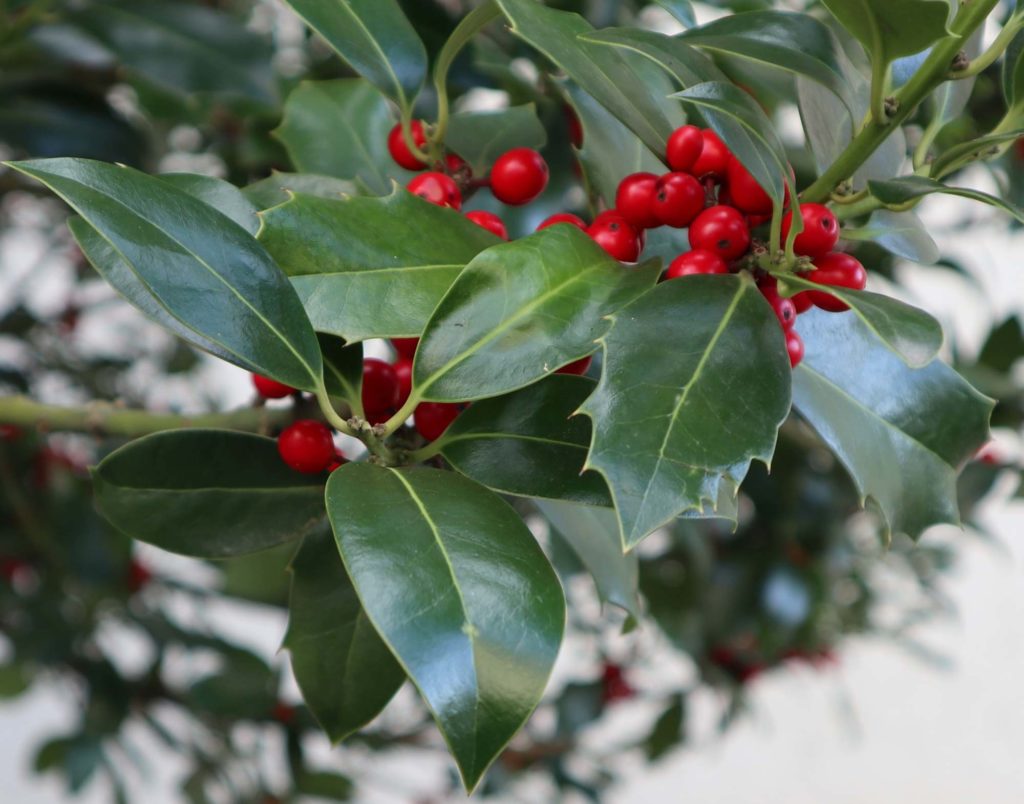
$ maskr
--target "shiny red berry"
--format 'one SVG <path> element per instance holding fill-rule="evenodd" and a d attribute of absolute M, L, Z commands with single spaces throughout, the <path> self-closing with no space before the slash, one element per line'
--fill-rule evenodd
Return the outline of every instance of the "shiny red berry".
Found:
<path fill-rule="evenodd" d="M 399 390 L 398 400 L 396 404 L 396 408 L 400 408 L 407 400 L 411 392 L 412 384 L 412 377 L 413 361 L 405 357 L 401 357 L 392 364 L 398 382 Z"/>
<path fill-rule="evenodd" d="M 795 237 L 794 250 L 796 254 L 815 258 L 823 256 L 834 248 L 839 238 L 840 228 L 835 215 L 824 205 L 813 203 L 800 204 L 800 209 L 803 220 L 803 231 Z M 792 222 L 792 211 L 788 211 L 782 220 L 782 240 L 787 241 Z"/>
<path fill-rule="evenodd" d="M 335 459 L 335 450 L 331 430 L 321 422 L 313 420 L 300 420 L 293 423 L 279 435 L 277 444 L 280 456 L 288 466 L 297 471 L 312 474 L 324 471 Z"/>
<path fill-rule="evenodd" d="M 687 228 L 704 208 L 705 192 L 700 183 L 691 174 L 680 172 L 671 172 L 658 179 L 652 207 L 655 216 L 660 223 L 675 228 Z"/>
<path fill-rule="evenodd" d="M 806 278 L 819 284 L 855 290 L 862 290 L 866 287 L 867 275 L 863 265 L 855 258 L 842 252 L 833 252 L 815 259 L 816 270 L 807 274 Z M 818 291 L 805 291 L 811 303 L 823 310 L 831 312 L 841 312 L 848 309 L 848 305 L 829 293 Z"/>
<path fill-rule="evenodd" d="M 543 192 L 549 180 L 549 171 L 547 163 L 537 151 L 523 147 L 513 149 L 500 156 L 491 169 L 490 184 L 493 195 L 504 203 L 515 206 L 531 202 Z"/>
<path fill-rule="evenodd" d="M 617 665 L 608 663 L 602 669 L 602 699 L 606 704 L 631 698 L 635 695 L 635 691 L 625 678 L 622 669 Z"/>
<path fill-rule="evenodd" d="M 509 238 L 507 227 L 499 216 L 491 212 L 483 210 L 477 210 L 466 213 L 466 217 L 478 225 L 494 234 L 506 242 Z"/>
<path fill-rule="evenodd" d="M 694 249 L 703 249 L 714 252 L 727 261 L 738 258 L 746 252 L 750 244 L 750 231 L 744 216 L 734 208 L 722 205 L 717 205 L 703 211 L 691 224 L 688 233 L 690 245 Z"/>
<path fill-rule="evenodd" d="M 732 205 L 749 215 L 761 216 L 770 215 L 773 205 L 771 198 L 739 160 L 734 157 L 728 163 L 727 176 L 729 192 Z"/>
<path fill-rule="evenodd" d="M 696 249 L 678 256 L 671 263 L 666 273 L 666 279 L 673 279 L 693 275 L 710 274 L 728 274 L 728 267 L 725 261 L 716 253 L 702 249 Z"/>
<path fill-rule="evenodd" d="M 571 213 L 557 213 L 547 218 L 537 227 L 537 231 L 539 231 L 558 224 L 567 224 L 575 226 L 584 231 L 588 228 L 586 222 L 578 216 Z"/>
<path fill-rule="evenodd" d="M 797 317 L 797 309 L 792 299 L 780 296 L 778 292 L 776 280 L 772 278 L 759 282 L 759 289 L 774 311 L 783 329 L 788 331 L 795 324 Z"/>
<path fill-rule="evenodd" d="M 426 402 L 418 405 L 414 413 L 414 424 L 419 434 L 429 441 L 433 441 L 439 438 L 460 413 L 460 406 L 452 403 L 438 403 Z"/>
<path fill-rule="evenodd" d="M 653 209 L 658 178 L 654 173 L 638 172 L 625 177 L 618 186 L 615 206 L 617 211 L 637 230 L 657 227 L 662 224 Z"/>
<path fill-rule="evenodd" d="M 368 417 L 372 414 L 378 414 L 397 408 L 400 391 L 399 379 L 393 366 L 381 360 L 373 358 L 367 358 L 363 363 L 362 398 L 363 407 Z"/>
<path fill-rule="evenodd" d="M 465 160 L 456 154 L 452 153 L 445 154 L 445 163 L 446 171 L 451 175 L 458 173 L 464 173 L 470 177 L 472 172 Z"/>
<path fill-rule="evenodd" d="M 401 123 L 394 125 L 389 134 L 387 144 L 390 155 L 397 164 L 408 170 L 421 170 L 426 166 L 412 154 L 406 142 Z M 422 149 L 426 143 L 426 138 L 422 122 L 418 120 L 413 120 L 410 125 L 412 138 L 417 147 Z"/>
<path fill-rule="evenodd" d="M 628 222 L 625 218 L 617 214 L 603 214 L 586 230 L 590 237 L 610 255 L 621 262 L 637 262 L 642 248 L 640 238 L 637 232 Z"/>
<path fill-rule="evenodd" d="M 785 339 L 787 352 L 792 368 L 795 368 L 802 360 L 804 356 L 804 344 L 802 339 L 796 331 L 791 329 L 785 332 Z"/>
<path fill-rule="evenodd" d="M 260 397 L 267 399 L 278 399 L 286 397 L 296 392 L 295 388 L 284 384 L 259 374 L 251 374 L 252 383 Z"/>
<path fill-rule="evenodd" d="M 409 359 L 410 360 L 414 359 L 419 342 L 419 338 L 392 338 L 391 342 L 398 355 Z"/>
<path fill-rule="evenodd" d="M 556 373 L 577 375 L 582 376 L 586 374 L 592 364 L 593 356 L 587 356 L 566 365 L 558 369 Z"/>
<path fill-rule="evenodd" d="M 703 146 L 699 157 L 693 165 L 689 172 L 699 179 L 712 178 L 717 181 L 722 181 L 726 176 L 731 153 L 727 147 L 715 133 L 709 129 L 702 130 Z"/>
<path fill-rule="evenodd" d="M 580 120 L 574 108 L 566 103 L 563 108 L 565 118 L 570 142 L 574 148 L 579 149 L 583 146 L 584 131 Z"/>
<path fill-rule="evenodd" d="M 673 171 L 690 172 L 702 153 L 704 146 L 704 136 L 698 127 L 691 125 L 684 125 L 674 131 L 667 141 L 666 152 L 666 161 Z"/>
<path fill-rule="evenodd" d="M 461 208 L 462 200 L 458 186 L 452 178 L 442 173 L 432 171 L 421 174 L 415 177 L 408 183 L 407 187 L 410 192 L 438 206 L 449 207 L 457 210 Z"/>
<path fill-rule="evenodd" d="M 153 573 L 147 566 L 137 559 L 134 558 L 129 562 L 127 584 L 128 588 L 131 593 L 137 593 L 147 586 L 152 579 Z"/>

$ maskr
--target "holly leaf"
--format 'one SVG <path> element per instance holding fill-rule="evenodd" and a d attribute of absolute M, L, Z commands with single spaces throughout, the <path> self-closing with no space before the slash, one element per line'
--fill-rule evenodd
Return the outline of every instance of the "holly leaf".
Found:
<path fill-rule="evenodd" d="M 847 304 L 853 312 L 877 338 L 898 355 L 911 367 L 921 367 L 930 362 L 937 354 L 942 345 L 943 335 L 941 326 L 937 320 L 926 312 L 888 296 L 865 291 L 858 291 L 822 285 L 794 275 L 780 276 L 780 288 L 790 287 L 797 290 L 824 290 Z"/>
<path fill-rule="evenodd" d="M 288 201 L 291 193 L 311 195 L 323 198 L 339 199 L 345 196 L 357 194 L 357 187 L 353 182 L 326 175 L 272 171 L 272 175 L 244 187 L 241 191 L 261 212 Z"/>
<path fill-rule="evenodd" d="M 865 226 L 857 228 L 843 228 L 842 239 L 859 241 L 866 240 L 874 242 L 897 256 L 923 264 L 935 264 L 941 256 L 937 245 L 915 213 L 910 211 L 894 212 L 887 210 L 876 210 L 870 217 Z"/>
<path fill-rule="evenodd" d="M 670 13 L 679 23 L 685 27 L 692 27 L 696 25 L 696 19 L 694 10 L 692 4 L 689 0 L 655 0 L 656 4 L 660 6 Z"/>
<path fill-rule="evenodd" d="M 629 53 L 655 63 L 683 87 L 711 81 L 727 81 L 725 74 L 705 55 L 680 39 L 654 32 L 633 28 L 609 28 L 579 36 L 581 41 L 615 49 L 624 53 Z M 660 144 L 651 150 L 660 154 L 664 149 L 665 143 L 663 139 Z"/>
<path fill-rule="evenodd" d="M 369 619 L 420 692 L 429 707 L 457 763 L 467 792 L 471 790 L 539 703 L 558 652 L 565 621 L 564 600 L 557 577 L 523 522 L 500 497 L 459 474 L 432 469 L 393 470 L 363 463 L 350 463 L 333 472 L 327 485 L 327 507 L 343 561 Z"/>
<path fill-rule="evenodd" d="M 296 193 L 287 203 L 261 213 L 260 240 L 289 276 L 316 330 L 341 336 L 350 343 L 374 337 L 415 337 L 421 334 L 430 315 L 468 262 L 500 239 L 453 210 L 438 207 L 396 187 L 383 198 L 356 197 L 334 200 Z"/>
<path fill-rule="evenodd" d="M 546 132 L 538 117 L 533 103 L 505 109 L 452 114 L 444 144 L 466 161 L 477 175 L 485 175 L 500 155 L 516 147 L 542 148 L 547 142 Z"/>
<path fill-rule="evenodd" d="M 724 481 L 735 487 L 744 478 L 753 458 L 770 462 L 780 425 L 790 408 L 790 373 L 779 323 L 749 276 L 692 277 L 663 283 L 614 315 L 612 329 L 602 340 L 605 362 L 598 389 L 579 409 L 594 421 L 594 433 L 586 467 L 598 470 L 606 479 L 615 502 L 624 548 L 631 549 L 650 533 L 685 512 L 716 505 Z"/>
<path fill-rule="evenodd" d="M 1024 31 L 1020 31 L 1013 39 L 1007 48 L 1003 61 L 1002 70 L 1002 86 L 1007 105 L 1013 109 L 1017 109 L 1024 105 Z"/>
<path fill-rule="evenodd" d="M 847 468 L 863 500 L 872 499 L 881 511 L 887 529 L 917 538 L 928 526 L 944 522 L 958 524 L 956 485 L 957 468 L 989 439 L 988 422 L 994 404 L 938 359 L 920 368 L 911 368 L 890 351 L 857 316 L 828 314 L 816 311 L 801 316 L 797 326 L 806 346 L 805 358 L 794 373 L 794 406 Z"/>
<path fill-rule="evenodd" d="M 92 471 L 96 506 L 112 525 L 129 536 L 176 553 L 205 558 L 225 558 L 265 549 L 299 538 L 324 518 L 323 475 L 305 475 L 291 470 L 281 461 L 274 439 L 239 432 L 195 429 L 163 432 L 139 438 L 107 455 Z"/>
<path fill-rule="evenodd" d="M 579 14 L 547 8 L 534 0 L 497 0 L 512 26 L 512 32 L 542 53 L 639 137 L 652 152 L 660 154 L 673 128 L 662 107 L 663 99 L 652 92 L 619 54 L 594 45 L 579 38 L 594 32 L 593 27 Z"/>
<path fill-rule="evenodd" d="M 315 390 L 321 379 L 321 358 L 312 327 L 292 287 L 264 249 L 238 224 L 201 201 L 155 177 L 128 168 L 80 159 L 52 159 L 7 163 L 16 170 L 40 181 L 62 198 L 107 241 L 139 281 L 132 286 L 137 293 L 143 285 L 159 305 L 180 322 L 176 334 L 198 333 L 199 338 L 187 338 L 201 348 L 213 341 L 218 346 L 214 353 L 237 365 L 303 390 Z"/>
<path fill-rule="evenodd" d="M 325 388 L 331 396 L 338 397 L 345 400 L 359 416 L 363 415 L 361 396 L 363 369 L 363 347 L 361 343 L 349 344 L 339 337 L 325 333 L 318 333 L 317 337 L 323 355 Z"/>
<path fill-rule="evenodd" d="M 378 635 L 362 607 L 342 563 L 334 538 L 328 528 L 319 528 L 305 537 L 290 566 L 292 576 L 288 628 L 282 646 L 290 651 L 293 671 L 307 706 L 331 740 L 337 743 L 362 728 L 380 713 L 405 681 L 404 672 Z"/>
<path fill-rule="evenodd" d="M 947 0 L 901 0 L 895 3 L 890 0 L 822 0 L 824 4 L 846 30 L 850 32 L 864 47 L 872 59 L 887 65 L 897 58 L 918 53 L 949 33 L 947 23 L 950 8 Z"/>
<path fill-rule="evenodd" d="M 272 133 L 285 147 L 294 166 L 302 173 L 324 175 L 359 182 L 373 195 L 383 195 L 389 191 L 394 179 L 404 184 L 413 174 L 400 168 L 392 159 L 387 149 L 387 137 L 395 121 L 387 100 L 372 86 L 362 79 L 341 79 L 330 81 L 306 81 L 299 84 L 289 95 L 285 104 L 282 122 Z M 296 191 L 309 191 L 293 182 L 289 189 Z"/>
<path fill-rule="evenodd" d="M 636 552 L 623 553 L 618 523 L 614 512 L 610 509 L 550 499 L 537 499 L 536 505 L 545 518 L 576 554 L 588 572 L 592 575 L 601 599 L 624 610 L 637 622 L 641 617 L 641 607 L 638 594 L 638 560 Z"/>
<path fill-rule="evenodd" d="M 285 0 L 353 69 L 404 109 L 409 110 L 425 81 L 427 72 L 427 57 L 424 45 L 396 0 Z"/>
<path fill-rule="evenodd" d="M 255 236 L 259 227 L 256 207 L 238 188 L 226 181 L 214 177 L 196 174 L 182 173 L 160 174 L 160 179 L 202 201 L 222 213 L 243 228 L 251 235 Z"/>
<path fill-rule="evenodd" d="M 1018 221 L 1024 223 L 1024 210 L 1011 203 L 991 194 L 969 188 L 951 186 L 923 176 L 905 176 L 889 181 L 869 181 L 868 186 L 871 195 L 888 205 L 899 205 L 935 193 L 958 196 L 981 202 L 1009 213 Z"/>
<path fill-rule="evenodd" d="M 553 375 L 547 379 L 507 395 L 476 402 L 460 414 L 436 443 L 445 459 L 461 473 L 496 491 L 521 496 L 570 500 L 593 505 L 612 506 L 607 488 L 599 474 L 582 472 L 591 436 L 590 423 L 583 417 L 570 418 L 594 387 L 593 380 L 569 375 Z"/>
<path fill-rule="evenodd" d="M 612 258 L 577 227 L 555 226 L 513 242 L 492 247 L 475 258 L 457 278 L 432 315 L 421 340 L 413 366 L 414 392 L 431 401 L 462 401 L 495 396 L 522 388 L 595 351 L 597 339 L 608 329 L 606 317 L 654 285 L 661 270 L 657 262 L 630 269 Z"/>

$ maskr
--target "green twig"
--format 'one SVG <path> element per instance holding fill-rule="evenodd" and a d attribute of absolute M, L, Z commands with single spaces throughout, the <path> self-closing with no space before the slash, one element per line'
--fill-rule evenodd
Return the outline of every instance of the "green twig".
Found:
<path fill-rule="evenodd" d="M 960 80 L 976 76 L 995 63 L 1008 47 L 1014 38 L 1024 27 L 1024 15 L 1017 15 L 1008 20 L 989 48 L 983 53 L 974 59 L 963 69 L 952 71 L 947 75 L 950 80 Z"/>

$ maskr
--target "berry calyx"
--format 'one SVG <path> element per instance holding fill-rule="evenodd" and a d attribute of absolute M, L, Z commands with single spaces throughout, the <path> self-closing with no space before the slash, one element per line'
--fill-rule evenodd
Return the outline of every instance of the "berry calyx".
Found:
<path fill-rule="evenodd" d="M 586 374 L 592 364 L 593 356 L 587 356 L 559 368 L 556 373 L 582 376 Z"/>
<path fill-rule="evenodd" d="M 410 360 L 414 359 L 419 342 L 419 338 L 391 338 L 392 345 L 399 356 L 406 358 Z"/>
<path fill-rule="evenodd" d="M 785 340 L 787 352 L 790 362 L 792 368 L 795 368 L 803 359 L 805 350 L 803 341 L 799 334 L 794 330 L 791 329 L 785 332 Z"/>
<path fill-rule="evenodd" d="M 560 224 L 568 224 L 576 227 L 582 230 L 586 231 L 587 225 L 585 221 L 577 215 L 570 213 L 557 213 L 550 216 L 546 219 L 537 227 L 536 231 L 540 231 L 549 227 Z"/>
<path fill-rule="evenodd" d="M 257 374 L 252 374 L 251 377 L 253 385 L 259 396 L 265 399 L 277 399 L 284 398 L 292 394 L 296 393 L 296 389 L 267 377 Z"/>
<path fill-rule="evenodd" d="M 691 168 L 689 172 L 699 179 L 709 178 L 719 182 L 726 178 L 729 163 L 731 156 L 731 152 L 714 131 L 705 128 L 702 132 L 703 145 L 700 155 Z"/>
<path fill-rule="evenodd" d="M 412 193 L 435 205 L 452 208 L 457 210 L 461 208 L 462 198 L 458 186 L 452 178 L 442 173 L 432 171 L 423 173 L 413 178 L 407 185 L 407 189 Z"/>
<path fill-rule="evenodd" d="M 866 287 L 867 275 L 865 268 L 856 258 L 842 252 L 832 252 L 815 260 L 816 270 L 808 274 L 806 278 L 818 284 L 854 290 L 862 290 Z M 841 312 L 848 309 L 848 305 L 829 293 L 820 291 L 805 291 L 810 302 L 821 309 L 831 312 Z"/>
<path fill-rule="evenodd" d="M 390 155 L 397 164 L 408 170 L 422 170 L 426 165 L 418 159 L 410 150 L 404 136 L 401 122 L 392 128 L 389 134 L 387 144 Z M 426 137 L 421 120 L 413 120 L 410 125 L 410 131 L 413 141 L 417 147 L 422 149 L 426 143 Z"/>
<path fill-rule="evenodd" d="M 466 218 L 494 234 L 503 240 L 508 241 L 509 237 L 506 225 L 499 216 L 491 212 L 483 210 L 477 210 L 466 213 Z"/>
<path fill-rule="evenodd" d="M 412 386 L 412 377 L 413 361 L 405 357 L 401 357 L 392 364 L 398 382 L 399 392 L 398 400 L 395 407 L 400 408 L 407 400 L 411 392 Z"/>
<path fill-rule="evenodd" d="M 617 187 L 615 208 L 636 230 L 658 227 L 662 222 L 652 208 L 659 179 L 654 173 L 638 172 L 625 177 Z"/>
<path fill-rule="evenodd" d="M 335 448 L 331 431 L 326 425 L 319 421 L 306 419 L 296 421 L 284 430 L 278 437 L 277 445 L 280 456 L 287 465 L 297 471 L 309 474 L 322 473 L 335 459 Z"/>
<path fill-rule="evenodd" d="M 727 264 L 717 253 L 702 249 L 696 249 L 678 256 L 671 263 L 666 273 L 666 279 L 673 279 L 688 276 L 706 274 L 725 274 L 729 272 Z"/>
<path fill-rule="evenodd" d="M 839 239 L 840 229 L 838 221 L 830 209 L 822 204 L 808 203 L 799 205 L 803 221 L 803 231 L 798 234 L 794 241 L 794 252 L 799 255 L 815 258 L 823 256 L 834 248 Z M 792 210 L 783 217 L 782 234 L 783 243 L 787 241 L 792 223 Z"/>
<path fill-rule="evenodd" d="M 642 249 L 639 235 L 623 216 L 613 213 L 602 213 L 587 230 L 588 235 L 611 256 L 622 262 L 636 262 Z"/>
<path fill-rule="evenodd" d="M 368 419 L 373 423 L 371 417 L 376 418 L 381 414 L 395 409 L 398 405 L 400 390 L 399 379 L 394 367 L 390 364 L 376 358 L 367 358 L 363 364 L 362 395 L 362 404 Z"/>
<path fill-rule="evenodd" d="M 439 403 L 425 402 L 417 406 L 413 417 L 416 430 L 428 441 L 433 441 L 439 438 L 460 413 L 461 409 L 459 405 L 451 403 Z"/>
<path fill-rule="evenodd" d="M 704 147 L 704 138 L 700 129 L 692 125 L 685 125 L 676 129 L 668 139 L 666 147 L 666 161 L 673 171 L 682 172 L 691 172 L 693 167 L 701 155 Z"/>
<path fill-rule="evenodd" d="M 515 206 L 526 204 L 538 197 L 546 188 L 549 178 L 548 165 L 538 152 L 530 148 L 521 147 L 505 152 L 493 165 L 490 176 L 490 184 L 493 195 L 504 203 Z"/>
<path fill-rule="evenodd" d="M 693 249 L 702 249 L 710 251 L 727 261 L 738 258 L 746 252 L 750 244 L 750 231 L 744 216 L 735 208 L 722 205 L 716 205 L 701 212 L 690 226 L 688 234 L 690 244 Z"/>
<path fill-rule="evenodd" d="M 686 228 L 704 208 L 705 192 L 700 183 L 691 174 L 680 172 L 673 172 L 660 177 L 657 182 L 651 209 L 659 223 L 676 228 Z"/>

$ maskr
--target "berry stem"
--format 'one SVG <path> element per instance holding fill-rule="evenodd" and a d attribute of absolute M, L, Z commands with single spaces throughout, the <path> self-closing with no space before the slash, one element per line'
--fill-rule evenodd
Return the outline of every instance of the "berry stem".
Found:
<path fill-rule="evenodd" d="M 403 406 L 386 422 L 382 425 L 382 437 L 385 438 L 392 434 L 407 421 L 410 416 L 412 416 L 421 399 L 417 389 L 413 389 Z"/>
<path fill-rule="evenodd" d="M 363 439 L 361 434 L 358 433 L 351 428 L 346 420 L 341 417 L 334 408 L 325 387 L 321 384 L 317 389 L 315 395 L 321 411 L 329 424 L 338 431 L 346 435 Z"/>
<path fill-rule="evenodd" d="M 951 71 L 947 77 L 951 80 L 959 80 L 976 76 L 995 63 L 1007 48 L 1020 30 L 1024 29 L 1024 13 L 1017 11 L 1005 24 L 995 39 L 986 51 L 971 61 L 963 69 Z"/>

